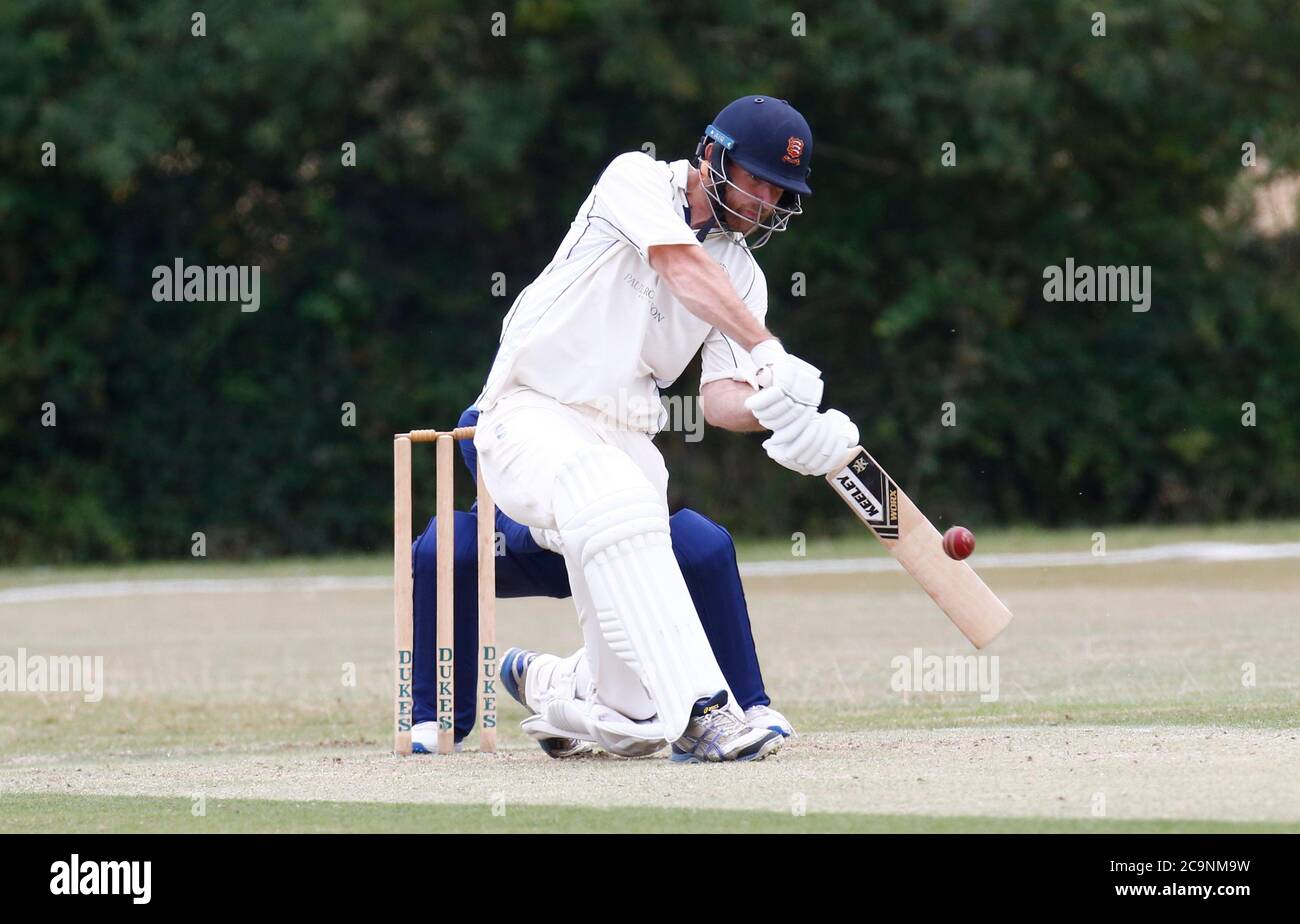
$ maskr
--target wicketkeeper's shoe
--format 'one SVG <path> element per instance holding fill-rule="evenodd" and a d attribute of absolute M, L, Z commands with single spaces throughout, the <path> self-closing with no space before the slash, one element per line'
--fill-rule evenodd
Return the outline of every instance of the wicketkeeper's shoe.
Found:
<path fill-rule="evenodd" d="M 524 693 L 527 669 L 537 657 L 539 652 L 513 647 L 505 652 L 500 663 L 500 675 L 502 684 L 508 693 L 532 714 L 536 714 L 526 701 Z M 538 739 L 538 744 L 548 756 L 557 759 L 589 754 L 594 750 L 593 745 L 589 742 L 574 738 L 554 737 Z"/>
<path fill-rule="evenodd" d="M 752 728 L 739 720 L 727 709 L 728 693 L 724 689 L 712 697 L 699 699 L 694 706 L 685 732 L 672 746 L 671 761 L 688 763 L 761 760 L 779 748 L 784 739 L 779 732 L 766 728 Z"/>
<path fill-rule="evenodd" d="M 784 737 L 797 737 L 795 732 L 790 722 L 783 714 L 767 705 L 756 705 L 744 710 L 745 724 L 755 728 L 766 728 L 778 732 Z"/>

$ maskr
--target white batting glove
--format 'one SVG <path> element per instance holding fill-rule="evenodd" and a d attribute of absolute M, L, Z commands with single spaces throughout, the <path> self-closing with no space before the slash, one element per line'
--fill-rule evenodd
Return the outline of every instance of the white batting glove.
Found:
<path fill-rule="evenodd" d="M 776 402 L 776 395 L 769 395 L 767 401 L 746 404 L 764 426 L 775 431 L 782 425 L 785 418 L 797 414 L 796 405 L 816 410 L 822 399 L 824 384 L 820 377 L 820 370 L 808 363 L 787 353 L 777 339 L 770 339 L 755 346 L 750 354 L 759 369 L 754 384 L 764 391 L 772 390 L 785 396 L 786 402 Z M 772 421 L 765 420 L 760 411 Z"/>
<path fill-rule="evenodd" d="M 845 414 L 830 408 L 826 412 L 815 414 L 801 426 L 783 428 L 764 441 L 763 446 L 770 458 L 787 468 L 805 475 L 826 475 L 843 461 L 847 451 L 859 443 L 859 430 Z"/>
<path fill-rule="evenodd" d="M 745 405 L 763 427 L 776 433 L 791 431 L 786 438 L 800 431 L 817 413 L 817 407 L 797 402 L 779 388 L 771 386 L 761 388 L 756 393 L 745 399 Z"/>

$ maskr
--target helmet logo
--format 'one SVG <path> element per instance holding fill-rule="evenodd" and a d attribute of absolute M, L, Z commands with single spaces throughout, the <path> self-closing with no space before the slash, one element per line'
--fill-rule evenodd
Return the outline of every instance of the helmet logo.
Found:
<path fill-rule="evenodd" d="M 804 140 L 794 136 L 788 137 L 786 152 L 781 160 L 794 165 L 799 165 L 804 150 L 805 144 Z"/>

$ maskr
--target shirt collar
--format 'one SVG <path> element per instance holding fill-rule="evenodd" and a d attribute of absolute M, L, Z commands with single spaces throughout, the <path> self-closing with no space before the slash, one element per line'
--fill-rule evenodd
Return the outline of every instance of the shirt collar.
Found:
<path fill-rule="evenodd" d="M 682 191 L 684 196 L 687 188 L 690 166 L 689 160 L 683 159 L 669 163 L 672 173 L 674 186 Z"/>
<path fill-rule="evenodd" d="M 670 163 L 673 185 L 680 193 L 683 211 L 683 218 L 689 226 L 692 215 L 687 196 L 688 177 L 691 166 L 689 160 L 681 159 Z M 709 236 L 714 237 L 722 236 L 738 244 L 743 242 L 743 238 L 736 232 L 719 232 L 715 227 Z"/>

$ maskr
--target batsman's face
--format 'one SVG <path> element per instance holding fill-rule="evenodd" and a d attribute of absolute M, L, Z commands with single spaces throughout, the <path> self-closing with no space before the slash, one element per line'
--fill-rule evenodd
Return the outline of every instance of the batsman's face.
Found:
<path fill-rule="evenodd" d="M 782 188 L 759 178 L 737 164 L 732 164 L 728 172 L 728 177 L 735 188 L 726 187 L 723 201 L 739 218 L 733 216 L 731 222 L 735 230 L 746 233 L 754 228 L 760 221 L 767 222 L 784 192 Z"/>

